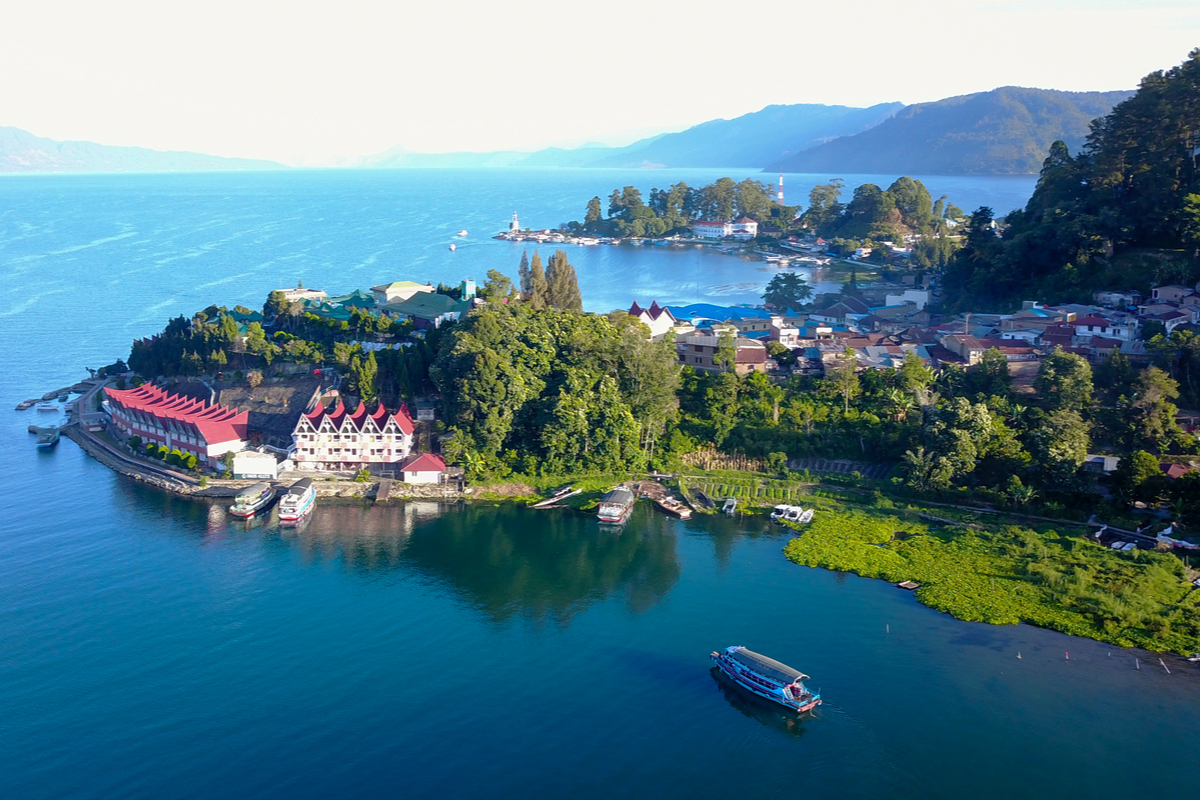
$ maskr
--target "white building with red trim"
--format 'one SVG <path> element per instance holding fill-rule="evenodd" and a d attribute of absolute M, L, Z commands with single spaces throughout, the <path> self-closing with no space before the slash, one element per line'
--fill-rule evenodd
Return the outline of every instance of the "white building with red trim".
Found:
<path fill-rule="evenodd" d="M 722 222 L 698 220 L 693 220 L 690 226 L 694 235 L 698 237 L 719 239 L 732 235 L 732 225 L 727 222 Z"/>
<path fill-rule="evenodd" d="M 435 484 L 440 483 L 446 470 L 446 465 L 442 456 L 430 453 L 425 453 L 412 457 L 401 466 L 400 470 L 404 482 L 412 484 Z"/>
<path fill-rule="evenodd" d="M 744 216 L 735 222 L 730 224 L 730 231 L 728 235 L 738 239 L 752 239 L 756 237 L 758 232 L 758 223 L 748 216 Z"/>
<path fill-rule="evenodd" d="M 173 395 L 149 383 L 132 389 L 122 390 L 106 387 L 107 405 L 114 426 L 129 436 L 137 435 L 146 443 L 154 443 L 178 450 L 187 455 L 195 455 L 200 463 L 215 467 L 224 453 L 241 451 L 248 446 L 248 413 L 179 395 Z"/>
<path fill-rule="evenodd" d="M 370 413 L 361 402 L 353 412 L 348 412 L 339 397 L 335 405 L 329 409 L 319 402 L 299 419 L 292 435 L 294 446 L 292 459 L 298 469 L 337 471 L 355 471 L 362 468 L 395 470 L 409 455 L 413 444 L 414 424 L 405 407 L 391 414 L 382 404 Z"/>

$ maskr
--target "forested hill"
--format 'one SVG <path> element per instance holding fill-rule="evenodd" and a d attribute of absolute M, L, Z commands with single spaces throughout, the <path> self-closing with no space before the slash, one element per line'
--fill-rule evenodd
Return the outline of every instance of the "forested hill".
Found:
<path fill-rule="evenodd" d="M 767 165 L 766 171 L 801 172 L 944 174 L 1037 174 L 1052 143 L 1059 139 L 1075 151 L 1086 140 L 1091 120 L 1106 115 L 1118 103 L 1132 95 L 1132 91 L 1074 92 L 1003 86 L 994 90 L 908 106 L 882 123 L 859 134 L 841 138 Z"/>
<path fill-rule="evenodd" d="M 12 127 L 0 127 L 0 173 L 33 172 L 119 172 L 192 171 L 254 169 L 282 169 L 283 165 L 270 161 L 230 158 L 187 152 L 166 152 L 137 147 L 108 146 L 86 141 L 59 141 L 36 136 L 24 130 Z"/>
<path fill-rule="evenodd" d="M 670 167 L 762 167 L 835 138 L 854 135 L 880 124 L 904 107 L 902 103 L 894 102 L 860 108 L 811 104 L 775 105 L 729 120 L 712 120 L 677 133 L 672 133 L 635 143 L 587 164 L 593 167 L 638 167 L 649 164 Z"/>

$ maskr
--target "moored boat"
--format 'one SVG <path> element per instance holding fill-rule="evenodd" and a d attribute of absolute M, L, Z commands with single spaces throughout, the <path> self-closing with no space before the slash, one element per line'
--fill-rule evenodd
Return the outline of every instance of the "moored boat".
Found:
<path fill-rule="evenodd" d="M 730 646 L 721 651 L 711 652 L 710 657 L 722 672 L 741 687 L 754 694 L 801 713 L 812 710 L 822 703 L 820 695 L 804 686 L 804 681 L 808 676 L 780 662 L 749 650 L 743 646 Z"/>
<path fill-rule="evenodd" d="M 690 519 L 692 512 L 689 508 L 677 499 L 670 496 L 655 499 L 655 503 L 664 511 L 681 519 L 686 520 Z"/>
<path fill-rule="evenodd" d="M 279 518 L 282 523 L 295 523 L 311 512 L 315 504 L 316 492 L 311 478 L 303 478 L 290 485 L 281 498 L 279 505 Z"/>
<path fill-rule="evenodd" d="M 234 503 L 229 509 L 230 513 L 237 517 L 247 518 L 251 517 L 270 505 L 275 496 L 275 490 L 273 486 L 264 482 L 259 482 L 247 487 L 238 492 Z"/>
<path fill-rule="evenodd" d="M 59 442 L 60 434 L 58 428 L 43 429 L 38 435 L 36 445 L 38 448 L 47 449 L 53 448 Z"/>
<path fill-rule="evenodd" d="M 51 413 L 52 412 L 60 412 L 60 407 L 52 403 L 46 402 L 38 405 L 36 410 L 39 412 Z"/>
<path fill-rule="evenodd" d="M 725 499 L 722 508 L 722 512 L 727 515 L 731 515 L 736 512 L 737 504 L 737 498 L 732 496 Z"/>
<path fill-rule="evenodd" d="M 604 495 L 600 502 L 598 510 L 598 517 L 601 522 L 616 524 L 624 523 L 628 519 L 635 501 L 634 494 L 626 487 L 617 487 Z"/>

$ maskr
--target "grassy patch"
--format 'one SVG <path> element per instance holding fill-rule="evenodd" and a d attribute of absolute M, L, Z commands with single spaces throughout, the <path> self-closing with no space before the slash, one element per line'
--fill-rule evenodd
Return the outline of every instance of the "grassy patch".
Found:
<path fill-rule="evenodd" d="M 892 581 L 913 580 L 923 584 L 916 594 L 921 603 L 964 620 L 1006 625 L 1022 622 L 1126 646 L 1185 653 L 1200 650 L 1200 592 L 1185 581 L 1183 564 L 1171 554 L 1143 551 L 1120 554 L 1083 539 L 1050 530 L 1040 531 L 1022 527 L 988 525 L 931 527 L 920 520 L 916 510 L 844 509 L 823 511 L 785 547 L 785 555 L 795 563 Z"/>

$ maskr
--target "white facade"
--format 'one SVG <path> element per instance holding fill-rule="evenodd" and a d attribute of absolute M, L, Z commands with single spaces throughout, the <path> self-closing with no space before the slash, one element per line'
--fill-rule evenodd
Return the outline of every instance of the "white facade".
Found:
<path fill-rule="evenodd" d="M 404 410 L 391 415 L 381 408 L 372 414 L 367 414 L 361 405 L 353 414 L 346 413 L 339 399 L 337 408 L 330 412 L 318 410 L 301 416 L 293 433 L 294 450 L 292 457 L 298 469 L 345 471 L 366 467 L 374 469 L 398 466 L 410 453 L 413 442 L 413 424 Z"/>
<path fill-rule="evenodd" d="M 704 221 L 692 221 L 691 226 L 693 234 L 698 237 L 719 239 L 732 235 L 732 225 L 727 223 Z"/>
<path fill-rule="evenodd" d="M 235 479 L 277 479 L 280 473 L 289 470 L 293 465 L 290 460 L 278 461 L 275 454 L 253 450 L 245 450 L 235 454 L 233 458 L 232 471 Z"/>
<path fill-rule="evenodd" d="M 885 303 L 887 306 L 900 305 L 907 303 L 914 303 L 917 311 L 923 310 L 926 305 L 929 301 L 929 292 L 924 290 L 909 289 L 898 295 L 889 294 L 885 296 Z"/>

